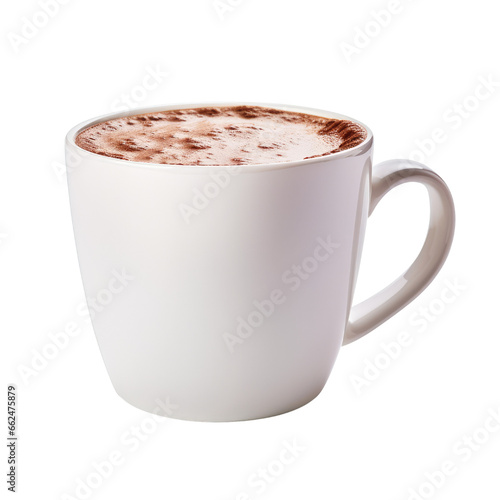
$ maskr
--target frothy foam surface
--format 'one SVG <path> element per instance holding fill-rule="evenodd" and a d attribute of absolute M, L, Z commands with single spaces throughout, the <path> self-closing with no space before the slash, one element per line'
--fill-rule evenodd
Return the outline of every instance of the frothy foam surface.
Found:
<path fill-rule="evenodd" d="M 237 165 L 285 162 L 326 155 L 354 147 L 366 139 L 366 131 L 359 125 L 347 120 L 330 119 L 318 116 L 258 106 L 226 106 L 222 107 L 208 107 L 163 111 L 119 118 L 100 123 L 84 130 L 76 137 L 76 144 L 83 149 L 105 156 L 139 162 L 178 165 Z"/>

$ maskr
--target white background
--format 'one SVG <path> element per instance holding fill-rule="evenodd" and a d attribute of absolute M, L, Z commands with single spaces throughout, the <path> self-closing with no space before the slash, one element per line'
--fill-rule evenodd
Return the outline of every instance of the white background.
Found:
<path fill-rule="evenodd" d="M 2 10 L 2 177 L 0 185 L 0 242 L 2 361 L 2 399 L 10 382 L 18 385 L 18 499 L 84 498 L 76 484 L 91 479 L 87 498 L 136 498 L 233 500 L 246 498 L 278 499 L 329 498 L 382 500 L 499 498 L 500 432 L 489 416 L 500 411 L 500 379 L 498 315 L 498 184 L 500 180 L 497 154 L 500 106 L 499 29 L 491 0 L 469 2 L 417 0 L 365 0 L 356 2 L 268 0 L 222 0 L 217 10 L 211 0 L 182 1 L 76 0 L 56 4 L 48 21 L 37 0 L 7 1 Z M 85 119 L 108 112 L 123 104 L 124 94 L 135 106 L 212 101 L 253 101 L 296 104 L 341 112 L 369 124 L 375 135 L 375 162 L 396 157 L 419 157 L 445 179 L 456 199 L 457 231 L 449 259 L 432 285 L 412 304 L 369 336 L 342 349 L 326 389 L 312 403 L 286 415 L 258 421 L 224 424 L 193 423 L 164 418 L 158 423 L 117 397 L 107 376 L 92 329 L 76 311 L 84 298 L 77 263 L 63 171 L 63 138 L 70 127 Z M 401 273 L 416 255 L 425 235 L 428 212 L 425 190 L 408 184 L 388 194 L 370 219 L 355 300 L 369 296 Z M 18 372 L 52 343 L 49 335 L 62 331 L 74 321 L 80 332 L 32 375 L 24 378 Z M 413 341 L 387 363 L 383 345 L 396 340 L 405 331 Z M 119 453 L 122 460 L 107 477 L 97 476 L 93 465 Z M 302 449 L 291 465 L 277 464 L 285 440 Z M 260 489 L 247 483 L 255 473 L 270 466 L 276 477 Z M 424 483 L 446 460 L 454 472 L 448 476 L 433 474 L 440 487 Z M 152 69 L 162 76 L 145 91 L 141 84 Z M 137 448 L 130 436 L 141 424 L 147 432 Z M 474 95 L 482 79 L 495 82 L 489 92 L 479 87 L 480 101 Z M 437 127 L 446 135 L 433 147 L 429 141 Z M 367 372 L 367 365 L 385 362 L 385 367 Z M 427 144 L 426 152 L 418 154 L 418 140 Z M 390 19 L 376 14 L 391 7 Z M 6 471 L 6 446 L 0 457 Z M 355 46 L 349 58 L 344 44 Z M 27 28 L 31 20 L 45 26 Z"/>

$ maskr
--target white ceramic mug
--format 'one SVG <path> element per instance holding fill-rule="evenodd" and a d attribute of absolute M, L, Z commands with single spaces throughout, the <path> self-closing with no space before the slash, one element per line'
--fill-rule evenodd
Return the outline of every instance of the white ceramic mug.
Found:
<path fill-rule="evenodd" d="M 209 421 L 233 421 L 272 416 L 298 408 L 312 400 L 323 389 L 341 346 L 362 337 L 412 301 L 434 278 L 448 255 L 454 231 L 454 209 L 451 195 L 441 177 L 425 166 L 410 160 L 391 160 L 372 167 L 373 137 L 367 126 L 367 139 L 354 148 L 326 156 L 285 163 L 233 166 L 184 166 L 148 164 L 111 158 L 85 151 L 75 145 L 75 136 L 84 128 L 107 119 L 162 110 L 222 105 L 214 103 L 147 108 L 104 116 L 79 124 L 68 133 L 66 140 L 69 194 L 77 249 L 83 282 L 97 340 L 114 388 L 126 401 L 144 410 L 183 419 Z M 406 182 L 420 182 L 428 189 L 430 204 L 429 232 L 419 256 L 404 274 L 378 294 L 351 308 L 351 304 L 368 216 L 389 189 Z M 262 104 L 286 110 L 357 121 L 331 112 L 294 106 Z"/>

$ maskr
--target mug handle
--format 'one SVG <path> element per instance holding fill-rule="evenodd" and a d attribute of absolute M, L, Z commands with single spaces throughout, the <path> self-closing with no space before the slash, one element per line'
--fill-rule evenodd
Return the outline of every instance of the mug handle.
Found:
<path fill-rule="evenodd" d="M 434 171 L 422 164 L 411 160 L 388 160 L 373 167 L 369 216 L 378 203 L 392 188 L 407 182 L 420 182 L 428 189 L 430 205 L 429 227 L 426 239 L 418 256 L 408 270 L 389 285 L 373 296 L 352 307 L 344 336 L 343 345 L 348 344 L 364 336 L 398 312 L 419 295 L 430 283 L 437 274 L 447 258 L 452 242 L 455 224 L 455 214 L 452 196 L 446 184 Z"/>

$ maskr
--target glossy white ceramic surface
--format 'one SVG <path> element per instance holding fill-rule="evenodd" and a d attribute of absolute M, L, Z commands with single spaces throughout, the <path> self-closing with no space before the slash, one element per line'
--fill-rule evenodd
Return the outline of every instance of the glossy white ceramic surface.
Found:
<path fill-rule="evenodd" d="M 230 421 L 266 417 L 290 411 L 312 400 L 323 389 L 341 345 L 359 338 L 395 313 L 422 291 L 443 264 L 451 244 L 454 220 L 453 203 L 444 182 L 430 170 L 414 162 L 386 162 L 372 172 L 373 141 L 370 130 L 364 143 L 352 149 L 324 157 L 287 163 L 233 167 L 152 165 L 104 157 L 79 149 L 73 141 L 78 132 L 90 124 L 128 113 L 120 113 L 82 123 L 69 132 L 66 142 L 69 193 L 78 257 L 87 299 L 103 295 L 112 299 L 93 315 L 93 326 L 108 373 L 119 396 L 141 409 L 182 419 L 212 421 Z M 431 199 L 431 224 L 423 252 L 406 274 L 387 289 L 355 308 L 350 322 L 349 315 L 368 214 L 384 194 L 397 184 L 410 181 L 422 182 L 428 187 Z M 122 273 L 127 277 L 119 293 L 103 294 L 112 276 Z M 293 111 L 343 118 L 335 113 L 293 106 L 269 105 Z M 197 106 L 192 105 L 140 109 L 128 114 Z M 176 407 L 171 413 L 163 408 L 167 399 Z M 242 327 L 241 317 L 250 327 Z"/>

